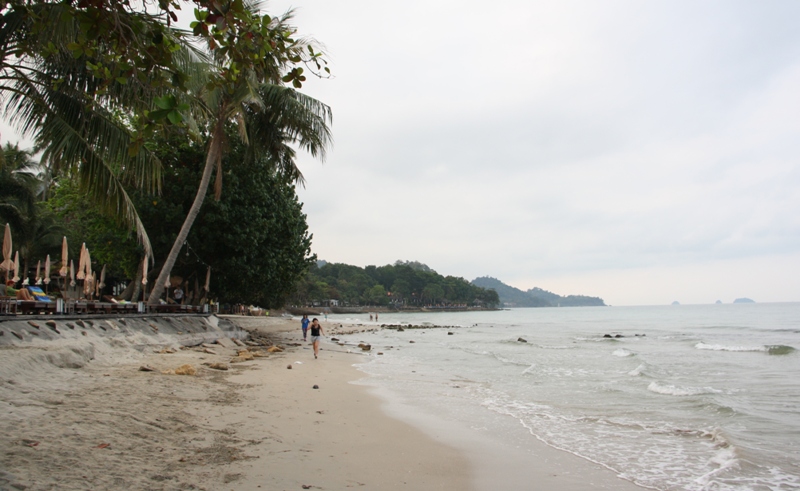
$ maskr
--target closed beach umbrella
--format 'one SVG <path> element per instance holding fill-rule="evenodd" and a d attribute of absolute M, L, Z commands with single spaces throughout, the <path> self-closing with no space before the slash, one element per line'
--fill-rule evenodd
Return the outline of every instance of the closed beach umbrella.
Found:
<path fill-rule="evenodd" d="M 105 282 L 106 269 L 106 265 L 104 264 L 100 274 L 100 278 L 97 284 L 97 293 L 98 297 L 99 297 L 105 285 L 104 280 Z"/>
<path fill-rule="evenodd" d="M 44 273 L 44 277 L 43 282 L 47 285 L 51 282 L 50 275 L 50 266 L 51 268 L 49 253 L 46 257 L 45 264 Z"/>
<path fill-rule="evenodd" d="M 3 256 L 3 261 L 1 265 L 2 269 L 9 271 L 14 267 L 14 265 L 11 259 L 12 253 L 12 240 L 10 226 L 7 222 L 5 228 L 3 246 L 2 250 Z"/>
<path fill-rule="evenodd" d="M 93 282 L 94 279 L 92 275 L 87 275 L 84 281 L 84 294 L 88 296 L 93 290 L 94 280 Z"/>
<path fill-rule="evenodd" d="M 71 280 L 69 285 L 73 287 L 76 286 L 75 275 L 75 270 L 74 263 L 71 259 L 70 262 L 70 278 Z"/>
<path fill-rule="evenodd" d="M 86 248 L 85 243 L 82 243 L 81 250 L 79 260 L 79 264 L 77 273 L 75 277 L 79 280 L 85 279 L 85 273 L 84 273 L 86 266 Z"/>
<path fill-rule="evenodd" d="M 87 247 L 85 254 L 86 258 L 85 269 L 85 275 L 87 279 L 92 275 L 91 257 L 88 249 Z"/>
<path fill-rule="evenodd" d="M 207 270 L 207 274 L 205 283 L 204 288 L 206 292 L 209 292 L 210 290 L 210 281 L 211 267 L 209 266 Z"/>
<path fill-rule="evenodd" d="M 147 284 L 148 266 L 148 261 L 146 257 L 143 261 L 142 272 L 143 272 L 142 279 L 142 284 L 145 285 Z"/>
<path fill-rule="evenodd" d="M 37 264 L 35 278 L 35 284 L 37 285 L 41 285 L 41 274 L 40 270 L 41 268 L 41 261 L 37 261 Z"/>
<path fill-rule="evenodd" d="M 19 252 L 18 250 L 15 254 L 15 260 L 14 258 L 13 268 L 15 273 L 13 278 L 12 279 L 15 283 L 20 280 L 19 273 L 19 268 L 20 270 L 19 261 Z"/>
<path fill-rule="evenodd" d="M 61 256 L 62 254 L 61 262 L 60 277 L 67 277 L 68 267 L 68 248 L 67 239 L 65 235 L 62 241 L 62 245 Z"/>

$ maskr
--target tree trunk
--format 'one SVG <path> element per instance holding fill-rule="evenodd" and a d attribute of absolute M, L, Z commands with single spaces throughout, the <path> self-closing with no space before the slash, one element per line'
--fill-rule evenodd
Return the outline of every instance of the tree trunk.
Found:
<path fill-rule="evenodd" d="M 158 304 L 165 287 L 166 280 L 169 275 L 185 242 L 202 205 L 208 189 L 212 172 L 222 158 L 222 149 L 224 137 L 224 120 L 225 107 L 220 110 L 212 136 L 203 173 L 196 196 L 179 233 L 157 279 L 153 285 L 147 303 L 151 305 Z"/>

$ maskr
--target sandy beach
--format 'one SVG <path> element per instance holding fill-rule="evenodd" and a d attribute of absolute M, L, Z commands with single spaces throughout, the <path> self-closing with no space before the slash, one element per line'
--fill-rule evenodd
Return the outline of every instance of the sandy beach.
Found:
<path fill-rule="evenodd" d="M 234 320 L 253 334 L 262 346 L 210 345 L 188 348 L 168 343 L 134 351 L 118 342 L 104 348 L 98 339 L 86 340 L 93 348 L 91 355 L 74 343 L 54 349 L 42 343 L 29 346 L 3 346 L 0 357 L 0 489 L 60 490 L 95 489 L 211 490 L 378 489 L 383 490 L 584 489 L 640 489 L 603 468 L 542 444 L 535 453 L 517 451 L 512 443 L 497 442 L 480 433 L 441 422 L 396 403 L 354 382 L 365 376 L 352 365 L 368 361 L 366 353 L 325 340 L 319 360 L 315 360 L 310 346 L 302 341 L 297 321 L 280 318 L 238 318 Z M 326 326 L 327 333 L 357 344 L 359 326 Z M 191 365 L 194 375 L 175 375 L 176 368 Z M 286 351 L 266 353 L 269 345 L 280 345 Z M 246 348 L 255 358 L 236 356 Z M 215 363 L 226 365 L 228 370 L 212 369 Z M 155 370 L 141 372 L 142 365 Z"/>

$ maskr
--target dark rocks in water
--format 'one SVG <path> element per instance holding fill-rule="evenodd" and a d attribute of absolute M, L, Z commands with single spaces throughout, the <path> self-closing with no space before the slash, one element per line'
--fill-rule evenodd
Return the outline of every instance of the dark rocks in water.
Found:
<path fill-rule="evenodd" d="M 613 337 L 618 338 L 623 338 L 624 336 L 620 334 L 617 334 Z"/>
<path fill-rule="evenodd" d="M 398 332 L 402 332 L 406 330 L 402 327 L 398 327 L 397 330 Z"/>
<path fill-rule="evenodd" d="M 454 335 L 455 334 L 451 331 L 446 334 L 450 335 Z"/>
<path fill-rule="evenodd" d="M 605 334 L 604 333 L 603 338 L 611 338 L 614 337 L 609 334 Z"/>
<path fill-rule="evenodd" d="M 520 342 L 525 343 L 529 342 L 527 340 L 521 337 L 519 337 L 517 341 Z"/>
<path fill-rule="evenodd" d="M 416 342 L 414 340 L 410 340 L 410 341 L 408 342 L 412 344 Z"/>
<path fill-rule="evenodd" d="M 319 389 L 319 386 L 315 384 L 312 388 L 315 389 Z"/>

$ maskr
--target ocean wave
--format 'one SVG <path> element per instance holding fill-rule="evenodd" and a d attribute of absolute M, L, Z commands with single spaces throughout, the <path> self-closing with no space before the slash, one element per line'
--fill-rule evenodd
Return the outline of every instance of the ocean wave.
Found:
<path fill-rule="evenodd" d="M 629 350 L 622 348 L 615 350 L 612 354 L 613 356 L 622 357 L 626 357 L 635 356 L 635 353 Z"/>
<path fill-rule="evenodd" d="M 773 355 L 784 355 L 792 353 L 796 351 L 796 349 L 790 346 L 782 345 L 768 345 L 766 346 L 768 354 Z"/>
<path fill-rule="evenodd" d="M 715 394 L 722 393 L 722 391 L 708 387 L 678 387 L 671 385 L 662 385 L 657 382 L 651 382 L 647 389 L 652 392 L 659 394 L 677 396 L 691 396 L 707 394 Z"/>
<path fill-rule="evenodd" d="M 695 348 L 701 350 L 723 351 L 736 352 L 766 352 L 772 355 L 782 355 L 789 354 L 796 351 L 794 347 L 783 345 L 773 345 L 751 346 L 728 346 L 716 344 L 708 344 L 701 342 L 695 345 Z"/>
<path fill-rule="evenodd" d="M 695 348 L 701 350 L 723 351 L 738 352 L 756 352 L 767 351 L 766 346 L 728 346 L 716 344 L 708 344 L 700 342 L 695 345 Z"/>
<path fill-rule="evenodd" d="M 628 372 L 628 375 L 633 376 L 640 376 L 645 375 L 645 372 L 646 368 L 645 364 L 640 364 L 640 365 L 635 368 L 635 369 Z"/>

